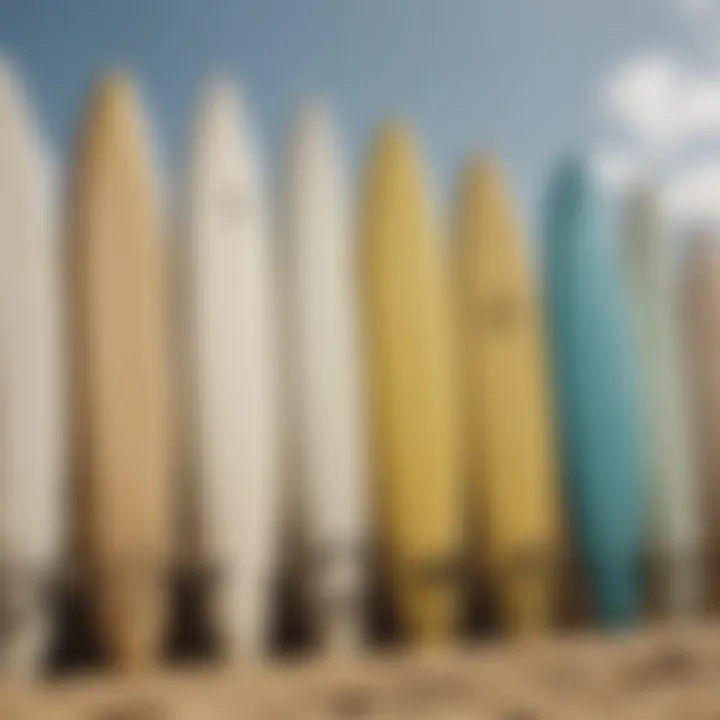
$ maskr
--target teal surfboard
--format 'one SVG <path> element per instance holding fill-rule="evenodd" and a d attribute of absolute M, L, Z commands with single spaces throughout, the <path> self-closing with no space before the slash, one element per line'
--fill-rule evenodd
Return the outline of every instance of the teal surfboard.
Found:
<path fill-rule="evenodd" d="M 632 361 L 619 273 L 613 256 L 614 244 L 603 224 L 602 207 L 589 171 L 581 160 L 563 161 L 552 180 L 547 199 L 544 233 L 544 296 L 550 333 L 558 417 L 563 459 L 563 480 L 572 533 L 596 615 L 605 627 L 620 628 L 633 625 L 639 611 L 641 593 L 639 568 L 642 537 L 642 468 L 636 414 Z"/>

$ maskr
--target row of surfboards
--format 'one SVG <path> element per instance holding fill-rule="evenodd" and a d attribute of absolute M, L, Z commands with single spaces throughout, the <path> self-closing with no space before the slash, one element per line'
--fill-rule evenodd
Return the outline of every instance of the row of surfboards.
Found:
<path fill-rule="evenodd" d="M 551 179 L 539 256 L 544 302 L 540 301 L 516 210 L 497 164 L 481 157 L 470 162 L 459 184 L 451 238 L 444 238 L 428 188 L 419 146 L 402 123 L 382 126 L 369 151 L 356 209 L 336 132 L 328 112 L 314 105 L 299 112 L 289 133 L 282 189 L 272 230 L 258 151 L 243 101 L 231 83 L 213 82 L 202 98 L 192 136 L 188 170 L 171 224 L 159 198 L 140 98 L 131 79 L 114 74 L 97 84 L 82 118 L 59 213 L 58 184 L 17 75 L 4 65 L 0 73 L 0 551 L 2 574 L 0 656 L 7 671 L 35 672 L 42 665 L 54 632 L 48 587 L 62 582 L 70 564 L 91 592 L 94 623 L 110 658 L 119 666 L 138 670 L 157 663 L 168 619 L 168 573 L 178 562 L 212 567 L 208 613 L 229 657 L 259 657 L 267 650 L 271 587 L 279 565 L 297 563 L 321 643 L 328 650 L 360 647 L 367 637 L 363 606 L 371 554 L 382 570 L 401 635 L 416 642 L 445 642 L 456 632 L 467 568 L 489 588 L 500 623 L 511 634 L 543 631 L 553 624 L 567 557 L 576 556 L 598 620 L 608 628 L 634 625 L 644 603 L 643 559 L 659 571 L 658 603 L 666 615 L 691 615 L 701 609 L 707 581 L 702 552 L 714 528 L 700 508 L 718 506 L 720 391 L 720 250 L 710 242 L 695 242 L 687 269 L 688 323 L 681 323 L 679 286 L 651 192 L 633 198 L 621 243 L 608 231 L 592 176 L 581 161 L 564 162 Z"/>

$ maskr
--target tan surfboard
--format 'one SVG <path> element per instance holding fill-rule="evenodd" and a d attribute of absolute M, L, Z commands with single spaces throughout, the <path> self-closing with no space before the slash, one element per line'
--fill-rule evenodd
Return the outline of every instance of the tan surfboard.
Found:
<path fill-rule="evenodd" d="M 468 475 L 468 514 L 474 544 L 473 563 L 488 580 L 502 624 L 512 633 L 538 632 L 549 627 L 553 613 L 554 570 L 557 559 L 557 495 L 545 353 L 536 291 L 522 244 L 521 229 L 499 168 L 491 160 L 475 160 L 469 164 L 460 185 L 457 213 L 457 241 L 454 254 L 459 337 L 462 359 L 466 438 L 464 445 Z"/>
<path fill-rule="evenodd" d="M 457 564 L 460 536 L 459 480 L 451 344 L 450 311 L 445 262 L 425 188 L 424 170 L 411 134 L 403 126 L 387 126 L 380 131 L 371 151 L 366 171 L 361 224 L 361 261 L 369 376 L 377 529 L 379 544 L 400 627 L 409 638 L 426 643 L 442 642 L 451 636 L 457 615 Z"/>
<path fill-rule="evenodd" d="M 683 284 L 685 332 L 695 434 L 698 442 L 698 462 L 699 490 L 704 523 L 706 580 L 709 604 L 714 613 L 720 612 L 720 340 L 720 238 L 709 232 L 697 232 L 691 241 L 685 260 Z"/>
<path fill-rule="evenodd" d="M 158 659 L 165 629 L 167 609 L 167 578 L 171 548 L 171 513 L 169 357 L 165 267 L 162 224 L 156 198 L 139 98 L 131 80 L 122 76 L 110 76 L 93 93 L 80 132 L 76 156 L 69 251 L 71 300 L 71 324 L 74 344 L 73 373 L 81 525 L 80 552 L 92 594 L 97 628 L 112 663 L 134 671 L 153 665 Z"/>

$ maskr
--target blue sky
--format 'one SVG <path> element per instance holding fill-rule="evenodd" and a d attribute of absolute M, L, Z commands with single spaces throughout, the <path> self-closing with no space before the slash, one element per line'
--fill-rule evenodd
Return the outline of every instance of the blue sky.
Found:
<path fill-rule="evenodd" d="M 180 165 L 194 101 L 205 78 L 216 72 L 231 76 L 243 85 L 273 168 L 277 167 L 285 124 L 294 104 L 305 96 L 321 97 L 332 107 L 356 164 L 375 123 L 388 116 L 402 116 L 414 126 L 440 190 L 446 197 L 468 150 L 489 150 L 501 158 L 531 218 L 553 160 L 564 150 L 585 150 L 595 158 L 609 187 L 619 186 L 644 163 L 656 166 L 677 184 L 694 146 L 704 119 L 668 119 L 687 98 L 698 96 L 695 115 L 705 113 L 704 146 L 714 141 L 715 92 L 720 99 L 720 52 L 711 49 L 720 32 L 715 0 L 253 0 L 0 0 L 0 48 L 22 72 L 41 114 L 42 124 L 61 153 L 67 150 L 89 82 L 102 70 L 118 65 L 130 68 L 138 77 L 160 131 L 161 151 L 170 166 Z M 720 176 L 703 150 L 705 191 L 708 195 Z M 717 100 L 717 126 L 720 131 L 720 104 Z"/>

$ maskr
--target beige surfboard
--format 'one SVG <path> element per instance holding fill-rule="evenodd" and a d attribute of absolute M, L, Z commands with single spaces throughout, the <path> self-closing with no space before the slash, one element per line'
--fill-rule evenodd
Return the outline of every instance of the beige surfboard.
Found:
<path fill-rule="evenodd" d="M 93 91 L 80 133 L 76 155 L 69 248 L 71 303 L 71 324 L 74 344 L 73 373 L 80 511 L 80 552 L 92 594 L 97 628 L 112 663 L 134 671 L 153 665 L 159 658 L 167 616 L 167 579 L 171 549 L 171 438 L 168 327 L 162 221 L 156 199 L 139 97 L 130 78 L 111 75 Z"/>
<path fill-rule="evenodd" d="M 453 374 L 451 319 L 446 261 L 427 195 L 422 164 L 411 133 L 402 126 L 388 125 L 379 132 L 369 157 L 365 180 L 361 225 L 361 285 L 364 304 L 369 376 L 377 536 L 400 628 L 408 638 L 425 643 L 443 642 L 452 636 L 457 610 L 457 566 L 460 538 L 459 480 Z"/>
<path fill-rule="evenodd" d="M 703 582 L 699 561 L 703 544 L 704 527 L 701 518 L 700 483 L 696 468 L 696 445 L 689 407 L 686 346 L 681 335 L 679 295 L 673 255 L 656 191 L 650 184 L 636 186 L 628 195 L 620 247 L 628 310 L 635 346 L 641 426 L 644 440 L 646 487 L 646 552 L 650 590 L 647 594 L 650 608 L 669 618 L 680 619 L 699 615 L 702 608 Z"/>
<path fill-rule="evenodd" d="M 273 594 L 277 552 L 278 461 L 281 454 L 277 407 L 279 387 L 276 348 L 274 256 L 260 152 L 247 105 L 240 92 L 228 80 L 216 80 L 206 87 L 193 132 L 187 178 L 186 229 L 182 250 L 187 308 L 185 323 L 189 368 L 186 396 L 195 409 L 188 425 L 196 447 L 195 489 L 200 551 L 211 568 L 217 568 L 217 580 L 210 587 L 208 618 L 226 655 L 236 660 L 262 657 L 270 650 Z"/>
<path fill-rule="evenodd" d="M 5 577 L 0 569 L 0 629 L 0 663 L 10 674 L 29 675 L 41 673 L 52 650 L 57 630 L 53 591 L 64 577 L 66 509 L 63 316 L 55 193 L 55 166 L 20 74 L 0 58 L 0 304 L 0 567 L 9 570 Z"/>
<path fill-rule="evenodd" d="M 329 111 L 318 103 L 308 103 L 297 112 L 288 139 L 286 154 L 285 254 L 288 324 L 292 340 L 292 372 L 287 374 L 293 384 L 295 444 L 298 461 L 294 466 L 301 517 L 297 525 L 309 559 L 303 577 L 313 623 L 323 648 L 330 652 L 343 652 L 356 649 L 363 643 L 365 627 L 364 598 L 366 591 L 365 549 L 367 536 L 364 428 L 361 396 L 356 294 L 355 245 L 351 228 L 353 211 L 349 198 L 342 144 Z"/>

